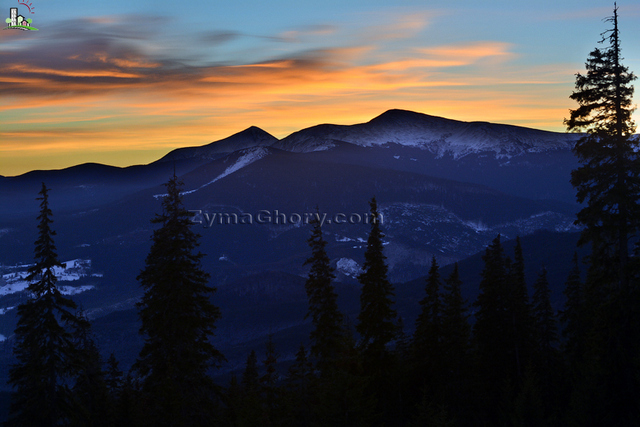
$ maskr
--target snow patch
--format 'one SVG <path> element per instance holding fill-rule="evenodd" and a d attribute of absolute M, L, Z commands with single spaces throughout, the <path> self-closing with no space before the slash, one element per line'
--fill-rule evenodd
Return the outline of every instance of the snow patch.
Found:
<path fill-rule="evenodd" d="M 15 307 L 16 306 L 12 306 L 10 307 L 0 308 L 0 315 L 4 315 L 5 314 L 9 311 L 14 309 Z"/>
<path fill-rule="evenodd" d="M 1 281 L 4 285 L 0 287 L 0 296 L 8 295 L 19 292 L 25 291 L 30 284 L 26 279 L 30 273 L 26 270 L 32 265 L 17 265 L 4 268 L 15 271 L 2 275 Z M 91 260 L 77 259 L 63 262 L 59 266 L 54 267 L 53 271 L 59 283 L 62 281 L 68 282 L 75 281 L 88 276 L 91 268 Z M 90 285 L 80 286 L 81 287 L 65 286 L 59 286 L 61 293 L 68 295 L 73 295 L 95 288 Z M 96 273 L 89 275 L 92 277 L 102 277 L 101 273 Z M 5 310 L 11 309 L 7 307 Z"/>
<path fill-rule="evenodd" d="M 337 263 L 336 269 L 343 274 L 347 276 L 355 278 L 361 273 L 361 268 L 355 260 L 347 258 L 341 258 Z"/>
<path fill-rule="evenodd" d="M 252 148 L 241 150 L 242 154 L 233 165 L 229 166 L 224 172 L 209 182 L 197 188 L 179 193 L 182 195 L 190 194 L 210 185 L 223 178 L 235 172 L 264 157 L 270 153 L 265 147 L 252 147 Z M 159 194 L 152 196 L 157 199 L 165 197 L 168 194 Z"/>

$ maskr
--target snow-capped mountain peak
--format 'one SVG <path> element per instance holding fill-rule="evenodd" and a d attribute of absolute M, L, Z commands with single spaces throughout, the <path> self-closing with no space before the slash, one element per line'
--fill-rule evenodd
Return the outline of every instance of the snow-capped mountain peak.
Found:
<path fill-rule="evenodd" d="M 551 132 L 510 125 L 494 124 L 486 122 L 464 122 L 403 110 L 390 110 L 366 123 L 353 125 L 319 125 L 299 131 L 273 144 L 273 147 L 296 152 L 309 152 L 332 148 L 338 140 L 365 147 L 395 144 L 427 150 L 439 157 L 450 155 L 454 158 L 459 158 L 472 153 L 493 152 L 496 157 L 509 157 L 521 154 L 571 148 L 582 135 Z"/>

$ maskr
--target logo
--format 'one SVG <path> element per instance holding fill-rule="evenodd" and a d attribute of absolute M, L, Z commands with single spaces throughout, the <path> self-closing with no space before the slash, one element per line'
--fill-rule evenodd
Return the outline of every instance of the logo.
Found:
<path fill-rule="evenodd" d="M 38 31 L 38 29 L 32 26 L 32 18 L 26 18 L 22 15 L 18 15 L 18 7 L 12 7 L 9 11 L 9 18 L 6 18 L 5 22 L 9 25 L 2 29 L 15 29 L 19 30 L 32 31 Z M 26 0 L 18 0 L 19 4 L 27 8 L 30 14 L 34 14 L 34 6 L 30 1 Z"/>

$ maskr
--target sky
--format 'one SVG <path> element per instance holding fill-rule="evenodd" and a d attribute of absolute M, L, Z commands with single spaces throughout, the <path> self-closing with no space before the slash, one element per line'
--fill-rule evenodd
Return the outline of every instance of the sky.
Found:
<path fill-rule="evenodd" d="M 463 121 L 488 121 L 565 132 L 563 121 L 577 105 L 570 98 L 577 72 L 583 72 L 585 60 L 610 25 L 602 20 L 612 14 L 613 2 L 589 0 L 543 1 L 312 0 L 224 0 L 158 1 L 0 0 L 0 18 L 8 18 L 12 6 L 39 31 L 0 30 L 0 175 L 13 176 L 37 169 L 58 169 L 89 162 L 121 166 L 150 163 L 177 147 L 205 145 L 256 125 L 280 139 L 295 131 L 321 123 L 350 124 L 365 122 L 394 107 Z M 623 63 L 640 75 L 640 2 L 623 0 L 618 2 Z M 640 124 L 640 112 L 633 117 Z"/>

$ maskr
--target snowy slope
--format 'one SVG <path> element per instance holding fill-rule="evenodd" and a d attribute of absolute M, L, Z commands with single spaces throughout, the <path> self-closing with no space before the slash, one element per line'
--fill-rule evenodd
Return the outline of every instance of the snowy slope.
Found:
<path fill-rule="evenodd" d="M 264 147 L 251 147 L 253 148 L 243 149 L 234 154 L 237 158 L 232 165 L 228 166 L 223 172 L 204 184 L 203 184 L 198 187 L 183 191 L 180 195 L 185 195 L 194 193 L 216 182 L 263 158 L 269 154 L 269 149 Z M 153 195 L 156 199 L 167 196 L 166 193 Z M 226 162 L 230 157 L 227 157 L 224 161 Z"/>
<path fill-rule="evenodd" d="M 62 263 L 62 267 L 54 267 L 54 273 L 57 278 L 58 282 L 72 282 L 88 276 L 100 277 L 100 274 L 91 274 L 91 260 L 76 259 L 68 261 Z M 16 266 L 4 267 L 5 270 L 13 270 L 12 272 L 3 274 L 0 289 L 0 296 L 3 296 L 24 291 L 28 287 L 29 283 L 26 279 L 28 275 L 29 264 Z M 73 295 L 95 288 L 90 285 L 76 287 L 58 284 L 58 286 L 62 294 Z M 11 308 L 5 308 L 0 309 L 0 315 Z"/>
<path fill-rule="evenodd" d="M 478 122 L 463 122 L 402 110 L 390 110 L 366 123 L 348 126 L 324 124 L 312 127 L 295 133 L 273 144 L 273 147 L 296 152 L 307 152 L 328 149 L 334 146 L 336 141 L 342 141 L 366 147 L 395 144 L 427 150 L 437 157 L 450 155 L 454 158 L 460 158 L 472 153 L 494 152 L 497 157 L 510 157 L 525 153 L 535 153 L 561 149 L 570 149 L 579 138 L 580 134 L 566 134 L 538 130 L 515 126 Z"/>

